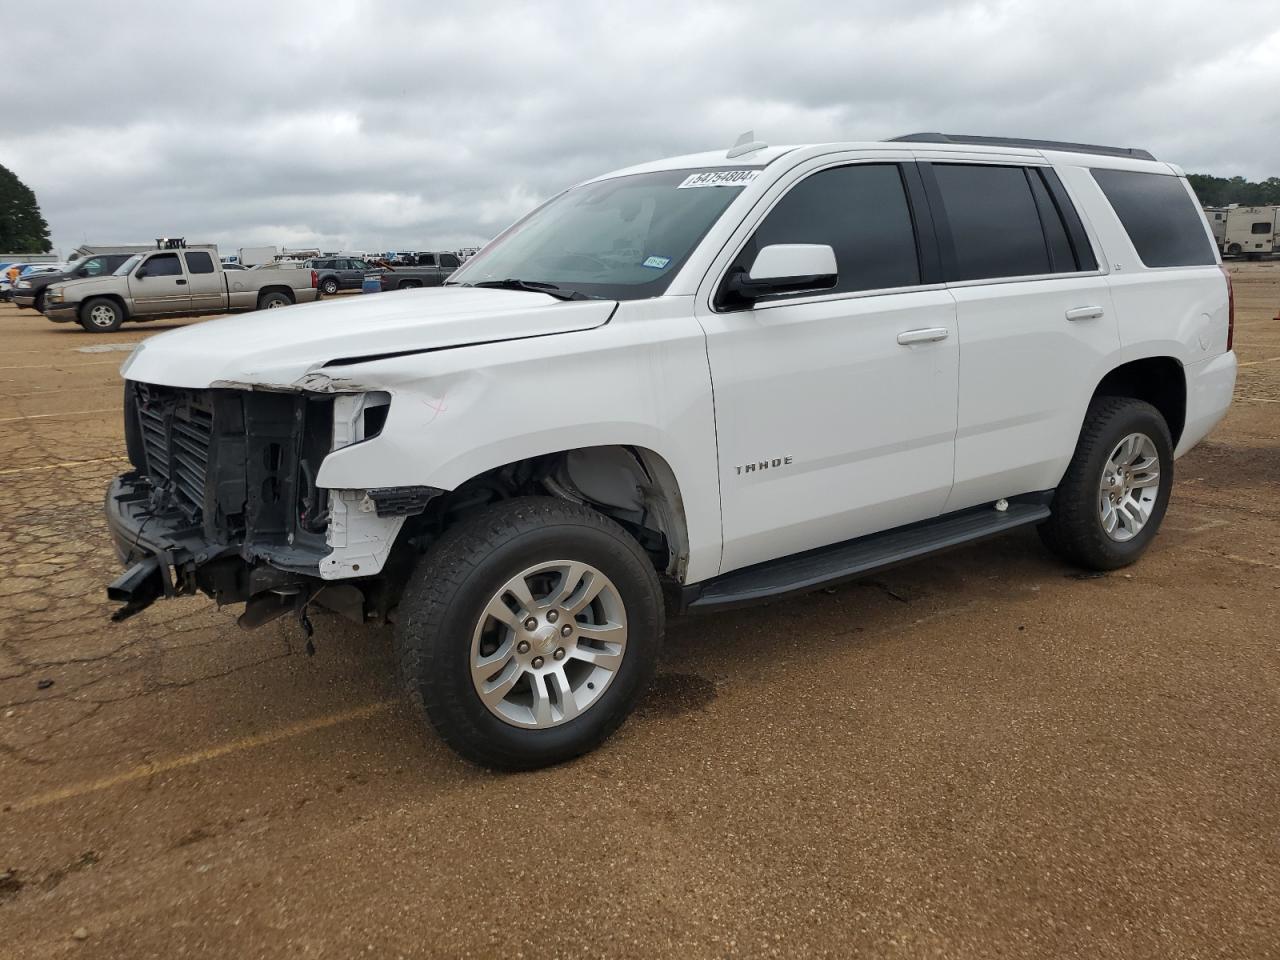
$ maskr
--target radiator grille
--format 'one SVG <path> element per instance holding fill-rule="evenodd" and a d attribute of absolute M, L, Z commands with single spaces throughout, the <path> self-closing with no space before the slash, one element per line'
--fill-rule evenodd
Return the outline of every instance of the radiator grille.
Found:
<path fill-rule="evenodd" d="M 173 503 L 194 520 L 199 520 L 203 512 L 210 451 L 213 438 L 213 412 L 210 400 L 198 391 L 139 386 L 138 411 L 148 473 L 157 487 L 165 487 L 171 495 Z"/>

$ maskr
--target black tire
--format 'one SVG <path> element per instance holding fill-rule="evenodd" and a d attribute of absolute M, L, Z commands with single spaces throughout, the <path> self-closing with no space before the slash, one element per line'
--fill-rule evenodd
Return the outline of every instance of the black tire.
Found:
<path fill-rule="evenodd" d="M 99 297 L 88 300 L 81 308 L 79 322 L 86 331 L 93 333 L 109 333 L 118 330 L 125 319 L 125 313 L 120 304 L 108 298 Z"/>
<path fill-rule="evenodd" d="M 1117 569 L 1134 563 L 1154 539 L 1168 506 L 1174 475 L 1173 444 L 1167 423 L 1158 410 L 1147 402 L 1125 397 L 1097 397 L 1090 404 L 1074 456 L 1053 498 L 1051 517 L 1038 528 L 1043 541 L 1049 548 L 1069 562 L 1088 569 L 1104 571 Z M 1132 433 L 1143 433 L 1153 441 L 1158 459 L 1160 473 L 1155 502 L 1146 522 L 1132 538 L 1123 542 L 1113 539 L 1104 529 L 1100 513 L 1100 485 L 1105 464 L 1121 441 Z"/>
<path fill-rule="evenodd" d="M 1233 243 L 1228 246 L 1227 251 L 1228 254 L 1234 256 L 1239 256 L 1242 252 L 1242 246 L 1237 243 Z"/>
<path fill-rule="evenodd" d="M 45 291 L 41 290 L 36 296 L 33 303 L 33 307 L 36 312 L 43 313 L 44 311 L 45 297 Z"/>
<path fill-rule="evenodd" d="M 409 280 L 403 280 L 398 284 L 397 289 L 413 289 L 422 287 L 421 281 L 411 279 Z"/>
<path fill-rule="evenodd" d="M 292 305 L 293 301 L 285 294 L 280 292 L 271 292 L 261 297 L 258 303 L 258 309 L 262 310 L 269 309 L 273 309 Z"/>
<path fill-rule="evenodd" d="M 397 662 L 408 697 L 421 706 L 443 740 L 462 757 L 479 765 L 506 771 L 534 769 L 566 761 L 598 746 L 623 722 L 652 676 L 662 641 L 664 614 L 662 594 L 651 560 L 637 542 L 611 520 L 584 506 L 551 498 L 531 497 L 502 501 L 457 523 L 420 559 L 400 603 L 395 638 Z M 522 728 L 505 722 L 484 705 L 471 680 L 472 637 L 488 602 L 507 580 L 533 565 L 558 559 L 580 560 L 597 568 L 615 585 L 626 612 L 627 632 L 625 655 L 608 687 L 574 719 L 543 729 Z"/>
<path fill-rule="evenodd" d="M 335 278 L 329 277 L 322 280 L 320 284 L 321 293 L 327 296 L 331 296 L 337 294 L 340 289 L 340 282 Z"/>

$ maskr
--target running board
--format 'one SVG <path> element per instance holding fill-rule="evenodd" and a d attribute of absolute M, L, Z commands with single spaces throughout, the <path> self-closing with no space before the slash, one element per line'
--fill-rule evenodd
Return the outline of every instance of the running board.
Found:
<path fill-rule="evenodd" d="M 1041 522 L 1051 514 L 1048 506 L 1038 498 L 1033 502 L 1012 502 L 1002 511 L 989 506 L 964 511 L 767 562 L 733 572 L 685 588 L 682 607 L 690 612 L 720 610 L 800 593 L 852 579 L 929 554 L 1003 533 L 1018 527 Z"/>

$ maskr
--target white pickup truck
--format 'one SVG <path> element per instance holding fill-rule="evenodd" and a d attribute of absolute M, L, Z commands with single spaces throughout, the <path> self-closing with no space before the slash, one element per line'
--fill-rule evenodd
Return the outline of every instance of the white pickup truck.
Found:
<path fill-rule="evenodd" d="M 43 312 L 52 322 L 78 322 L 87 332 L 114 332 L 127 320 L 145 321 L 165 317 L 226 313 L 246 310 L 273 309 L 316 300 L 318 296 L 316 272 L 300 269 L 265 272 L 225 271 L 213 246 L 169 247 L 131 257 L 109 275 L 71 280 L 51 285 L 44 293 Z"/>
<path fill-rule="evenodd" d="M 1029 524 L 1068 562 L 1097 570 L 1132 564 L 1153 540 L 1169 503 L 1175 460 L 1199 442 L 1228 410 L 1235 378 L 1230 287 L 1203 216 L 1181 171 L 1139 150 L 929 134 L 882 142 L 772 148 L 759 143 L 632 167 L 568 189 L 513 225 L 439 288 L 283 310 L 269 326 L 240 317 L 167 333 L 144 342 L 123 366 L 126 443 L 133 468 L 112 483 L 105 509 L 126 572 L 108 589 L 126 617 L 159 597 L 203 592 L 220 603 L 244 602 L 245 627 L 325 607 L 358 621 L 392 622 L 405 685 L 447 742 L 471 761 L 510 770 L 558 762 L 594 747 L 623 721 L 656 665 L 666 611 L 710 611 L 799 593 Z"/>

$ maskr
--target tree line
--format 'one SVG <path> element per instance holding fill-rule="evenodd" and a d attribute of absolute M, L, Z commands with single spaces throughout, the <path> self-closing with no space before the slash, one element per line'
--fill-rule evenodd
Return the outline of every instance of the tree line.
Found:
<path fill-rule="evenodd" d="M 1280 205 L 1280 177 L 1271 177 L 1260 182 L 1250 182 L 1241 177 L 1222 178 L 1206 174 L 1189 174 L 1188 179 L 1201 203 L 1206 206 L 1226 206 L 1234 203 L 1249 206 Z"/>

